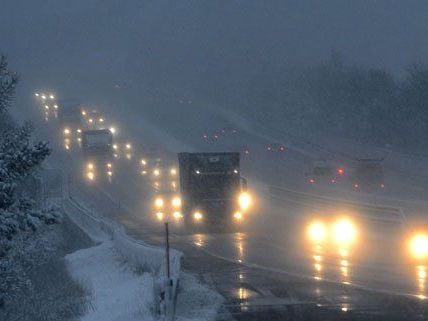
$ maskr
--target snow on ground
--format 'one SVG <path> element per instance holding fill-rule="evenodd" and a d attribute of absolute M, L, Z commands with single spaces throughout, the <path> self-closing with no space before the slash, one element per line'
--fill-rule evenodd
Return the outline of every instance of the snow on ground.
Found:
<path fill-rule="evenodd" d="M 176 321 L 186 321 L 195 320 L 208 321 L 215 320 L 219 309 L 224 300 L 222 296 L 216 292 L 211 290 L 197 280 L 195 276 L 187 273 L 181 273 L 180 278 L 180 287 L 177 298 Z"/>
<path fill-rule="evenodd" d="M 101 320 L 105 321 L 134 320 L 153 320 L 152 307 L 154 306 L 153 287 L 153 277 L 148 273 L 138 274 L 131 270 L 126 263 L 122 261 L 114 249 L 114 245 L 111 241 L 107 241 L 97 246 L 75 252 L 65 257 L 69 271 L 73 277 L 84 285 L 91 294 L 89 301 L 87 313 L 80 319 L 83 321 Z"/>

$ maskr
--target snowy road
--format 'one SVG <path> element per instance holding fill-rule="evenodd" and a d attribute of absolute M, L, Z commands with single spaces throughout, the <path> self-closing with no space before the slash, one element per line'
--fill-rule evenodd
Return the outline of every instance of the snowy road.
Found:
<path fill-rule="evenodd" d="M 346 312 L 363 313 L 375 310 L 379 313 L 399 316 L 403 307 L 396 302 L 405 302 L 413 311 L 419 306 L 417 301 L 425 296 L 425 276 L 421 278 L 421 266 L 407 263 L 402 252 L 402 226 L 395 224 L 374 223 L 368 220 L 359 221 L 358 243 L 350 247 L 331 244 L 317 244 L 309 242 L 305 233 L 309 216 L 328 217 L 336 204 L 326 204 L 310 196 L 297 202 L 294 198 L 274 199 L 266 190 L 260 189 L 260 206 L 252 219 L 252 224 L 241 233 L 186 235 L 179 226 L 173 226 L 172 246 L 185 252 L 183 265 L 185 269 L 197 274 L 227 298 L 223 313 L 226 319 L 229 312 L 238 319 L 247 315 L 271 313 L 272 319 L 292 318 L 297 313 L 312 311 L 312 307 L 324 307 L 333 314 Z M 59 154 L 60 161 L 69 164 L 72 193 L 99 212 L 122 223 L 132 235 L 159 246 L 163 243 L 162 225 L 155 221 L 148 204 L 152 204 L 153 191 L 151 181 L 136 174 L 136 161 L 122 164 L 119 175 L 109 184 L 89 184 L 83 181 L 75 157 Z M 289 152 L 286 159 L 275 157 L 261 160 L 254 158 L 248 159 L 247 172 L 260 172 L 259 176 L 254 178 L 258 187 L 270 183 L 273 176 L 282 183 L 290 180 L 290 172 L 281 170 L 285 164 L 304 164 L 310 161 L 298 152 Z M 251 146 L 260 146 L 264 143 L 254 139 Z"/>

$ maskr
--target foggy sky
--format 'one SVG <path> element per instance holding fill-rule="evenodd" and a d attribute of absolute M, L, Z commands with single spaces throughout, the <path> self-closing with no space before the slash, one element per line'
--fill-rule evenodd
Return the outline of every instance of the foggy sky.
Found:
<path fill-rule="evenodd" d="M 250 0 L 233 1 L 229 0 L 176 0 L 172 1 L 142 0 L 115 1 L 111 0 L 47 0 L 39 1 L 7 0 L 0 3 L 0 50 L 8 54 L 12 68 L 22 73 L 23 83 L 29 86 L 56 86 L 58 90 L 84 92 L 90 87 L 107 90 L 118 84 L 124 88 L 136 86 L 150 88 L 182 86 L 184 91 L 191 90 L 192 84 L 202 81 L 207 77 L 239 78 L 265 64 L 276 66 L 299 63 L 316 62 L 327 58 L 332 50 L 338 50 L 349 60 L 354 63 L 383 67 L 398 74 L 409 64 L 417 62 L 428 63 L 428 25 L 426 21 L 428 10 L 428 1 L 376 0 L 318 0 L 272 1 Z"/>

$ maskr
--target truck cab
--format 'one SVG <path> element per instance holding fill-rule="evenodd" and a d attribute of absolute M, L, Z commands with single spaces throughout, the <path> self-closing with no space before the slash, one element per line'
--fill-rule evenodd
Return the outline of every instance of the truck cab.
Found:
<path fill-rule="evenodd" d="M 85 175 L 88 180 L 92 181 L 99 177 L 106 177 L 110 180 L 113 174 L 113 136 L 109 129 L 101 129 L 99 130 L 86 130 L 82 131 L 82 150 L 85 162 Z"/>
<path fill-rule="evenodd" d="M 234 222 L 243 220 L 248 209 L 250 200 L 246 190 L 246 180 L 241 177 L 240 168 L 240 154 L 235 152 L 223 152 L 221 153 L 179 153 L 178 155 L 180 186 L 184 219 L 187 225 L 192 226 L 199 226 L 225 228 Z"/>

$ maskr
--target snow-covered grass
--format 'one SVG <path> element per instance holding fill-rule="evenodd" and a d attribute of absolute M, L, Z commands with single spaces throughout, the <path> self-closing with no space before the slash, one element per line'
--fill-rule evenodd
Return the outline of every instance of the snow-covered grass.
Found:
<path fill-rule="evenodd" d="M 126 320 L 130 321 L 145 320 L 153 320 L 154 294 L 153 289 L 154 277 L 149 273 L 136 274 L 126 263 L 121 260 L 121 255 L 116 251 L 112 241 L 106 241 L 97 246 L 75 252 L 66 256 L 66 260 L 68 268 L 72 276 L 88 289 L 91 294 L 89 298 L 87 312 L 81 319 L 85 321 L 95 320 L 112 321 Z"/>
<path fill-rule="evenodd" d="M 153 320 L 159 316 L 159 299 L 155 288 L 165 280 L 165 255 L 163 249 L 145 244 L 144 242 L 133 239 L 125 233 L 123 227 L 100 216 L 95 214 L 75 200 L 65 200 L 64 208 L 69 217 L 96 241 L 100 243 L 97 246 L 70 254 L 66 258 L 67 265 L 72 277 L 91 293 L 87 298 L 87 312 L 80 320 Z M 175 283 L 179 279 L 180 285 L 178 290 L 177 305 L 177 320 L 214 320 L 223 299 L 220 295 L 198 282 L 194 276 L 180 272 L 180 259 L 182 254 L 172 249 L 170 254 L 171 268 L 171 276 Z"/>

